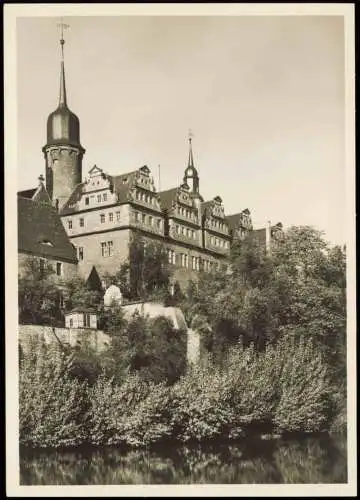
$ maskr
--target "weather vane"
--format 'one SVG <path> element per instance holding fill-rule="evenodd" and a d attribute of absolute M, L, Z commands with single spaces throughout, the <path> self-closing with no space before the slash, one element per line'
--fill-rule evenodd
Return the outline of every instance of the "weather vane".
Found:
<path fill-rule="evenodd" d="M 66 29 L 70 27 L 69 25 L 64 23 L 63 20 L 62 16 L 61 18 L 61 22 L 57 24 L 61 31 L 60 32 L 61 36 L 60 40 L 62 57 L 62 59 L 64 55 L 63 52 L 63 46 L 65 42 L 64 37 L 64 29 Z"/>
<path fill-rule="evenodd" d="M 190 143 L 192 139 L 193 136 L 194 138 L 194 136 L 191 129 L 189 129 L 188 136 Z"/>

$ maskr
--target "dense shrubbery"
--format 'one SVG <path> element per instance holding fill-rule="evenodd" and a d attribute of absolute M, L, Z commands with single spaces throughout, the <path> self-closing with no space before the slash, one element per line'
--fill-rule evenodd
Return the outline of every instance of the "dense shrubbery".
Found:
<path fill-rule="evenodd" d="M 185 332 L 177 332 L 167 318 L 149 319 L 136 315 L 128 322 L 119 308 L 102 312 L 102 327 L 112 338 L 111 347 L 99 355 L 87 345 L 70 356 L 54 351 L 44 352 L 45 346 L 40 346 L 37 355 L 23 356 L 20 373 L 20 434 L 22 443 L 35 446 L 66 445 L 88 442 L 95 444 L 124 444 L 132 446 L 146 445 L 170 438 L 185 442 L 237 437 L 256 431 L 271 433 L 332 431 L 346 429 L 346 304 L 345 249 L 328 246 L 318 231 L 305 227 L 288 229 L 282 243 L 267 256 L 251 237 L 233 245 L 229 272 L 201 273 L 198 285 L 191 284 L 185 296 L 178 291 L 172 298 L 173 304 L 182 307 L 189 325 L 199 332 L 210 357 L 185 374 Z M 132 261 L 121 268 L 117 283 L 132 296 L 147 298 L 166 292 L 169 279 L 165 253 L 161 247 L 144 246 L 136 240 L 132 244 L 132 260 L 138 255 L 138 266 Z M 34 307 L 42 306 L 41 321 L 46 322 L 57 298 L 44 280 L 32 288 L 26 275 L 19 287 L 19 296 L 23 302 L 22 313 L 25 318 L 32 315 Z M 90 302 L 95 292 L 78 293 L 76 282 L 73 286 L 68 285 L 67 303 L 75 303 L 83 296 Z M 55 299 L 44 303 L 44 293 Z"/>
<path fill-rule="evenodd" d="M 295 431 L 310 432 L 328 430 L 332 424 L 329 397 L 332 389 L 321 353 L 305 342 L 285 341 L 275 347 L 270 345 L 260 354 L 253 348 L 239 346 L 232 350 L 225 368 L 220 368 L 210 359 L 193 368 L 172 386 L 147 381 L 139 374 L 127 374 L 118 382 L 102 373 L 91 386 L 71 374 L 72 358 L 56 349 L 40 345 L 31 347 L 41 355 L 27 354 L 22 358 L 20 370 L 20 443 L 31 446 L 69 446 L 84 442 L 96 445 L 112 445 L 144 446 L 171 438 L 182 442 L 210 440 L 216 438 L 233 438 L 252 433 L 260 428 L 267 432 L 290 432 Z"/>

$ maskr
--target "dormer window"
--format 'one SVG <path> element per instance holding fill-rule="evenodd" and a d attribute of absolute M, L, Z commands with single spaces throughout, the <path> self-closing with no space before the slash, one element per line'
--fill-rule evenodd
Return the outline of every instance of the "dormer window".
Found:
<path fill-rule="evenodd" d="M 54 246 L 52 242 L 49 240 L 45 239 L 41 241 L 40 240 L 40 244 L 52 247 Z"/>

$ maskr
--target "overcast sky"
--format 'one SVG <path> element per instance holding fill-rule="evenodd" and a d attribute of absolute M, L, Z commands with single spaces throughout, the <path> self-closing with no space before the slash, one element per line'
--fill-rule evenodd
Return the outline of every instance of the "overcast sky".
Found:
<path fill-rule="evenodd" d="M 309 224 L 325 231 L 327 238 L 334 243 L 343 243 L 345 239 L 344 70 L 344 37 L 342 17 L 297 16 L 173 17 L 70 17 L 63 20 L 71 26 L 65 33 L 65 60 L 68 106 L 80 119 L 82 144 L 86 150 L 83 166 L 83 177 L 95 163 L 109 174 L 121 174 L 147 164 L 158 183 L 158 164 L 161 164 L 161 188 L 166 189 L 180 184 L 187 161 L 188 152 L 187 133 L 192 128 L 194 160 L 200 176 L 200 191 L 206 200 L 220 194 L 228 215 L 250 208 L 255 227 L 264 226 L 267 220 L 282 221 L 285 226 Z M 58 18 L 19 18 L 17 26 L 18 86 L 18 189 L 25 189 L 35 186 L 40 173 L 46 173 L 41 147 L 46 143 L 46 118 L 58 105 L 60 61 Z"/>

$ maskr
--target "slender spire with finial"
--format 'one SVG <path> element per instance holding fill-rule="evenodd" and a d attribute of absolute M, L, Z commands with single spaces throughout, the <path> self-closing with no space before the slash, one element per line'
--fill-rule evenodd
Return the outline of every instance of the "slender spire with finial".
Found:
<path fill-rule="evenodd" d="M 188 139 L 189 137 L 189 152 L 188 167 L 194 167 L 193 157 L 192 146 L 192 140 L 193 134 L 191 130 L 189 130 Z"/>
<path fill-rule="evenodd" d="M 61 64 L 60 85 L 59 106 L 62 107 L 67 107 L 66 90 L 65 80 L 64 57 L 64 46 L 65 42 L 64 37 L 64 29 L 69 28 L 69 25 L 68 25 L 63 22 L 63 18 L 61 18 L 61 22 L 56 26 L 60 27 L 60 32 L 61 36 L 60 40 L 61 52 Z"/>

